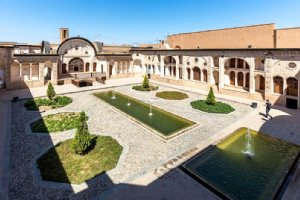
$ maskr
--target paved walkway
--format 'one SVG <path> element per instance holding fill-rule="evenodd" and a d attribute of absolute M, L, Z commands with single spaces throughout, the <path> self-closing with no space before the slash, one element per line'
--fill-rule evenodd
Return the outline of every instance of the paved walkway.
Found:
<path fill-rule="evenodd" d="M 215 127 L 214 131 L 204 128 L 204 132 L 211 135 L 196 139 L 198 135 L 194 133 L 190 133 L 191 137 L 185 135 L 178 139 L 156 149 L 152 148 L 152 143 L 160 144 L 160 140 L 154 137 L 146 131 L 137 127 L 133 130 L 131 125 L 128 127 L 128 119 L 115 114 L 109 109 L 101 107 L 102 111 L 108 115 L 103 118 L 96 118 L 92 121 L 91 132 L 97 133 L 96 131 L 106 132 L 112 128 L 110 127 L 103 129 L 101 124 L 105 124 L 107 119 L 112 119 L 118 123 L 114 125 L 115 130 L 109 133 L 120 138 L 130 144 L 130 150 L 135 149 L 140 153 L 127 157 L 128 167 L 138 164 L 136 169 L 141 172 L 127 179 L 121 178 L 119 173 L 110 173 L 111 177 L 115 176 L 113 188 L 106 191 L 95 199 L 139 199 L 143 198 L 152 199 L 193 199 L 201 197 L 205 199 L 217 199 L 217 197 L 205 188 L 177 169 L 180 164 L 210 144 L 215 143 L 238 128 L 243 127 L 247 127 L 300 145 L 300 114 L 299 110 L 292 110 L 282 107 L 277 106 L 272 109 L 270 114 L 273 116 L 273 120 L 266 119 L 258 113 L 264 112 L 264 102 L 259 102 L 258 108 L 240 115 L 227 125 L 220 126 L 216 123 L 212 122 Z M 131 78 L 129 79 L 122 79 L 110 80 L 104 85 L 97 85 L 92 87 L 78 88 L 72 85 L 59 86 L 55 86 L 56 94 L 73 93 L 75 94 L 70 94 L 81 107 L 88 110 L 96 117 L 99 104 L 83 96 L 84 91 L 95 90 L 127 84 L 139 83 L 141 78 Z M 0 100 L 6 102 L 16 95 L 22 98 L 44 96 L 47 87 L 41 87 L 28 90 L 19 90 L 0 93 Z M 299 166 L 296 174 L 291 181 L 289 186 L 283 199 L 299 199 L 300 171 Z M 195 115 L 192 111 L 188 111 L 180 109 L 188 103 L 184 101 L 170 105 L 162 100 L 160 100 L 155 103 L 165 109 L 183 116 Z M 159 84 L 174 88 L 193 92 L 192 98 L 204 97 L 198 94 L 203 94 L 207 95 L 207 91 L 203 91 L 186 87 L 172 85 L 159 83 Z M 129 88 L 123 87 L 122 91 L 135 97 L 145 99 L 154 94 L 148 93 L 134 93 Z M 215 94 L 219 98 L 237 101 L 249 105 L 251 104 L 252 100 L 239 98 L 220 94 Z M 8 106 L 0 102 L 1 113 L 0 114 L 0 119 L 6 119 L 6 115 L 1 106 Z M 147 168 L 139 168 L 143 166 L 148 165 L 152 157 L 158 161 Z M 158 150 L 164 152 L 164 155 L 168 155 L 166 160 L 161 157 L 157 157 Z M 206 119 L 197 119 L 198 122 L 207 123 Z M 2 184 L 1 180 L 6 178 L 1 172 L 0 177 L 0 183 Z M 150 152 L 145 151 L 149 144 L 151 147 Z M 0 157 L 0 164 L 8 161 L 2 162 L 3 157 Z M 121 133 L 130 133 L 134 130 L 134 135 Z M 122 183 L 118 183 L 118 178 L 122 179 Z M 171 154 L 167 153 L 170 149 L 173 153 Z M 50 189 L 49 194 L 54 194 Z M 140 140 L 141 146 L 137 145 Z M 193 148 L 193 152 L 188 150 Z M 137 160 L 137 156 L 142 156 Z M 125 170 L 131 170 L 126 167 Z M 183 143 L 185 147 L 182 148 Z"/>
<path fill-rule="evenodd" d="M 26 98 L 38 97 L 45 96 L 47 88 L 45 85 L 44 87 L 30 88 L 31 89 L 12 90 L 0 91 L 0 153 L 0 200 L 4 200 L 8 199 L 9 174 L 10 149 L 11 125 L 11 101 L 13 97 Z M 73 85 L 54 86 L 57 94 L 74 93 L 83 91 L 96 90 L 102 88 L 113 87 L 128 84 L 140 83 L 142 78 L 131 78 L 129 79 L 119 79 L 107 80 L 106 84 L 102 84 L 96 83 L 96 85 L 91 87 L 87 87 L 79 88 Z"/>
<path fill-rule="evenodd" d="M 210 144 L 216 143 L 229 134 L 241 127 L 248 127 L 254 130 L 259 131 L 290 142 L 300 145 L 300 123 L 299 125 L 300 114 L 299 110 L 293 110 L 278 106 L 274 106 L 270 113 L 274 118 L 271 120 L 266 118 L 260 114 L 265 112 L 264 102 L 258 102 L 259 104 L 258 108 L 244 117 L 215 134 L 214 136 L 203 141 L 194 147 L 197 151 L 192 153 L 187 157 L 181 160 L 177 158 L 183 155 L 171 158 L 168 162 L 152 171 L 145 174 L 125 184 L 121 184 L 111 190 L 96 198 L 97 199 L 113 200 L 114 199 L 139 199 L 143 198 L 156 199 L 195 199 L 195 197 L 201 197 L 201 199 L 216 199 L 217 197 L 208 192 L 206 188 L 192 180 L 188 179 L 186 175 L 178 172 L 177 167 L 189 158 L 195 155 Z M 296 171 L 286 190 L 282 199 L 287 200 L 296 200 L 300 199 L 300 167 L 299 165 Z M 169 86 L 177 89 L 181 89 L 202 94 L 206 94 L 208 92 L 195 89 L 167 84 L 160 84 L 162 85 Z M 236 101 L 251 104 L 252 100 L 233 97 Z M 232 96 L 217 94 L 217 97 L 225 99 L 232 99 Z M 188 188 L 184 187 L 186 185 L 190 186 Z"/>
<path fill-rule="evenodd" d="M 58 142 L 70 138 L 64 133 L 55 133 L 48 135 L 33 135 L 24 133 L 24 125 L 28 125 L 31 121 L 39 117 L 40 113 L 26 111 L 23 107 L 23 102 L 14 103 L 13 110 L 19 112 L 14 112 L 13 117 L 11 156 L 10 183 L 10 194 L 11 198 L 18 199 L 18 197 L 32 198 L 32 193 L 36 197 L 46 199 L 54 199 L 63 196 L 68 196 L 75 199 L 86 198 L 93 196 L 99 195 L 104 191 L 97 189 L 102 187 L 111 188 L 120 183 L 125 184 L 158 167 L 167 161 L 171 157 L 181 154 L 192 147 L 197 144 L 197 141 L 205 141 L 217 132 L 237 120 L 241 118 L 252 109 L 247 105 L 232 102 L 231 105 L 237 110 L 229 115 L 203 113 L 190 107 L 190 102 L 199 98 L 205 98 L 205 96 L 193 93 L 187 93 L 190 97 L 184 100 L 173 102 L 155 97 L 156 91 L 152 92 L 143 92 L 132 90 L 130 86 L 121 86 L 114 89 L 138 99 L 142 101 L 146 101 L 152 98 L 152 104 L 171 112 L 187 118 L 191 119 L 200 125 L 166 142 L 151 132 L 108 106 L 89 94 L 104 89 L 98 90 L 67 94 L 73 99 L 72 103 L 65 107 L 53 110 L 49 110 L 41 114 L 43 116 L 56 112 L 75 111 L 73 112 L 85 111 L 89 117 L 88 125 L 91 134 L 98 135 L 109 135 L 128 146 L 128 151 L 124 151 L 124 159 L 120 166 L 105 173 L 105 176 L 99 176 L 90 183 L 88 183 L 88 189 L 75 194 L 71 191 L 64 191 L 58 190 L 54 193 L 52 188 L 45 188 L 37 186 L 32 180 L 31 166 L 28 163 L 37 155 L 39 155 L 45 148 Z M 159 90 L 171 90 L 162 85 Z M 104 180 L 106 175 L 109 181 Z M 22 178 L 22 182 L 18 181 Z"/>
<path fill-rule="evenodd" d="M 10 145 L 10 137 L 11 113 L 11 109 L 10 102 L 8 102 L 0 101 L 0 153 L 0 199 L 3 200 L 1 199 L 5 200 L 8 199 L 8 182 L 9 176 L 8 178 L 9 170 L 9 165 Z"/>

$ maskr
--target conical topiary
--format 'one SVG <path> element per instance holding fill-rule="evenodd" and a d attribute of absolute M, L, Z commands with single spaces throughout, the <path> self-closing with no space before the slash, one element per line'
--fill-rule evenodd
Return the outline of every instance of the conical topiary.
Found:
<path fill-rule="evenodd" d="M 142 87 L 145 88 L 149 88 L 150 87 L 148 77 L 149 76 L 145 75 L 143 80 Z"/>
<path fill-rule="evenodd" d="M 215 105 L 216 101 L 214 93 L 212 87 L 210 87 L 210 90 L 206 100 L 206 103 L 210 105 Z"/>
<path fill-rule="evenodd" d="M 48 98 L 52 100 L 53 98 L 56 94 L 56 93 L 53 86 L 51 82 L 48 84 L 47 93 Z"/>
<path fill-rule="evenodd" d="M 88 128 L 86 121 L 87 118 L 84 112 L 81 112 L 80 115 L 80 124 L 78 128 L 77 129 L 75 137 L 72 142 L 71 147 L 74 152 L 75 153 L 81 155 L 82 155 L 87 152 L 90 147 L 92 142 L 92 138 L 89 133 Z"/>

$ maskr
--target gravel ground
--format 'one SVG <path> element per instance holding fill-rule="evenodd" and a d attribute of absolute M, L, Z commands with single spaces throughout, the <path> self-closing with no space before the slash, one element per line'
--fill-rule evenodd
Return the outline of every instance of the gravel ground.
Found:
<path fill-rule="evenodd" d="M 41 116 L 41 113 L 26 111 L 23 107 L 23 102 L 13 103 L 12 112 L 11 144 L 10 179 L 10 199 L 89 199 L 112 187 L 114 184 L 123 183 L 138 177 L 160 165 L 170 158 L 181 153 L 202 141 L 212 136 L 220 130 L 238 120 L 252 109 L 247 105 L 225 101 L 234 107 L 236 111 L 227 115 L 221 114 L 210 114 L 192 109 L 189 103 L 200 98 L 203 99 L 206 97 L 193 93 L 188 93 L 189 98 L 184 100 L 165 100 L 155 97 L 155 92 L 142 92 L 133 90 L 128 86 L 122 86 L 114 89 L 143 101 L 150 101 L 153 105 L 197 122 L 199 126 L 176 137 L 166 142 L 152 133 L 126 117 L 118 113 L 99 100 L 90 95 L 91 92 L 86 92 L 76 93 L 68 95 L 73 98 L 73 103 L 63 108 L 47 111 L 42 116 L 57 112 L 74 111 L 83 111 L 87 112 L 90 118 L 88 123 L 91 134 L 100 135 L 108 135 L 118 140 L 121 145 L 125 147 L 122 156 L 121 160 L 116 168 L 87 182 L 88 189 L 75 194 L 72 190 L 52 189 L 38 185 L 33 182 L 33 177 L 30 163 L 35 156 L 54 143 L 68 139 L 69 134 L 55 133 L 49 135 L 45 134 L 28 134 L 25 130 L 26 125 L 33 120 Z M 158 91 L 169 90 L 175 90 L 161 86 Z"/>

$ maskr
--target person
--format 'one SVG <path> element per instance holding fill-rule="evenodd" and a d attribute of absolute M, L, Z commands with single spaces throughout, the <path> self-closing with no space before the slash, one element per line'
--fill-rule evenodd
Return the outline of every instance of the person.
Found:
<path fill-rule="evenodd" d="M 269 115 L 272 120 L 272 116 L 270 115 L 269 114 L 269 113 L 271 109 L 272 105 L 268 99 L 266 101 L 266 116 L 268 119 Z"/>

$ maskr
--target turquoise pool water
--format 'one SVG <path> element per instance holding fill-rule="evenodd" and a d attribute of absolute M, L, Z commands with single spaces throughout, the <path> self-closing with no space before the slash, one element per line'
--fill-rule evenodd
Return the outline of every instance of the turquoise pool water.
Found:
<path fill-rule="evenodd" d="M 195 176 L 226 196 L 232 199 L 254 200 L 255 199 L 273 199 L 284 179 L 299 153 L 299 146 L 261 134 L 254 131 L 250 131 L 251 137 L 249 141 L 249 134 L 247 137 L 247 129 L 243 128 L 224 140 L 217 145 L 210 148 L 184 164 L 183 167 Z M 250 150 L 247 147 L 248 143 L 251 145 L 250 152 L 245 153 Z"/>
<path fill-rule="evenodd" d="M 94 95 L 98 98 L 130 116 L 147 126 L 155 130 L 160 133 L 164 136 L 169 136 L 179 131 L 191 126 L 195 124 L 194 122 L 158 108 L 149 104 L 140 101 L 120 93 L 113 91 L 109 91 L 107 92 L 95 93 Z"/>

